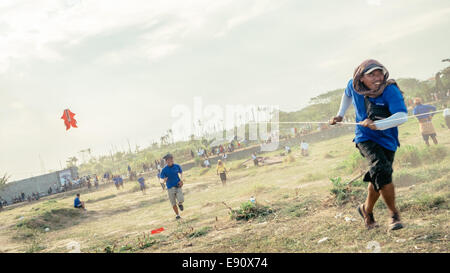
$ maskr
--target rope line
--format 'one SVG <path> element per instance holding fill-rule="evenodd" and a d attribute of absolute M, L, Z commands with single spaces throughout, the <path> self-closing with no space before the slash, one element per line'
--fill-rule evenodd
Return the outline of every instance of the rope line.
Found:
<path fill-rule="evenodd" d="M 318 121 L 305 121 L 301 122 L 299 121 L 295 121 L 289 122 L 291 121 L 286 121 L 282 122 L 281 121 L 277 122 L 248 122 L 251 123 L 270 123 L 289 124 L 329 124 L 329 121 L 322 121 L 324 122 Z M 444 110 L 438 110 L 436 111 L 419 114 L 406 116 L 408 117 L 407 118 L 423 116 L 437 113 L 444 112 Z M 338 122 L 335 124 L 352 125 L 360 125 L 360 123 L 350 122 Z M 394 121 L 401 120 L 405 118 L 399 118 L 395 119 L 389 120 L 389 122 Z M 383 121 L 384 120 L 379 120 L 378 123 L 382 123 Z"/>

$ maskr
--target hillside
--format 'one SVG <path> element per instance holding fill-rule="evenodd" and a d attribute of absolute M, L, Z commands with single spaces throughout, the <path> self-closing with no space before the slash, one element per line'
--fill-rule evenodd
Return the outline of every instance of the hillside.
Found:
<path fill-rule="evenodd" d="M 188 141 L 181 141 L 173 143 L 170 141 L 172 132 L 169 129 L 161 138 L 161 143 L 154 143 L 150 147 L 142 148 L 137 147 L 131 151 L 121 151 L 112 148 L 110 154 L 97 157 L 91 157 L 89 161 L 80 164 L 80 172 L 82 175 L 93 174 L 101 174 L 108 172 L 127 174 L 126 168 L 129 164 L 134 170 L 141 171 L 143 163 L 150 163 L 157 159 L 159 159 L 169 151 L 181 160 L 180 161 L 185 162 L 191 160 L 190 151 L 197 151 L 198 148 L 204 148 L 209 150 L 209 145 L 213 140 L 205 138 L 195 139 Z M 279 116 L 279 120 L 283 122 L 310 121 L 325 121 L 337 113 L 344 88 L 334 90 L 325 92 L 315 97 L 311 98 L 309 105 L 297 111 L 288 112 L 280 111 Z M 435 103 L 432 94 L 436 92 L 436 78 L 422 81 L 412 78 L 401 78 L 396 80 L 404 93 L 405 99 L 409 105 L 412 98 L 419 96 L 429 103 Z M 443 96 L 446 91 L 450 89 L 450 66 L 439 72 L 441 83 L 439 93 Z M 290 129 L 294 127 L 298 129 L 304 127 L 297 124 L 282 124 L 279 126 L 281 136 L 285 136 L 291 134 Z M 347 113 L 347 117 L 353 117 L 354 110 L 351 107 Z M 312 125 L 314 130 L 318 125 Z M 442 107 L 439 103 L 438 107 Z"/>
<path fill-rule="evenodd" d="M 371 252 L 371 244 L 379 244 L 381 252 L 448 252 L 450 179 L 449 173 L 450 145 L 450 130 L 442 127 L 443 118 L 441 114 L 433 120 L 441 145 L 426 148 L 419 133 L 417 120 L 411 120 L 400 127 L 400 138 L 402 146 L 396 156 L 394 179 L 397 190 L 397 203 L 406 228 L 393 232 L 387 232 L 387 213 L 382 202 L 377 203 L 374 215 L 382 227 L 367 232 L 354 207 L 365 198 L 365 184 L 357 180 L 347 191 L 337 181 L 334 186 L 329 179 L 347 181 L 365 167 L 352 142 L 352 134 L 329 140 L 315 143 L 310 146 L 310 157 L 301 157 L 298 145 L 293 148 L 292 156 L 284 157 L 283 163 L 261 167 L 237 168 L 243 160 L 226 163 L 231 169 L 227 187 L 222 187 L 215 172 L 215 166 L 210 169 L 194 168 L 186 172 L 185 195 L 185 208 L 182 221 L 176 221 L 167 197 L 154 177 L 146 179 L 150 187 L 145 196 L 139 191 L 137 181 L 125 182 L 125 189 L 118 191 L 112 184 L 104 185 L 97 191 L 82 190 L 81 199 L 86 201 L 88 212 L 83 212 L 72 208 L 74 193 L 54 195 L 20 207 L 3 209 L 0 213 L 0 252 L 69 252 L 68 246 L 78 242 L 82 252 Z M 230 208 L 236 210 L 243 204 L 248 207 L 248 201 L 252 195 L 256 198 L 259 217 L 241 211 L 243 217 L 250 217 L 249 221 L 232 219 L 230 215 Z M 164 226 L 165 232 L 150 236 L 150 231 Z M 281 149 L 263 156 L 280 156 Z M 331 189 L 337 190 L 338 195 L 332 195 Z"/>

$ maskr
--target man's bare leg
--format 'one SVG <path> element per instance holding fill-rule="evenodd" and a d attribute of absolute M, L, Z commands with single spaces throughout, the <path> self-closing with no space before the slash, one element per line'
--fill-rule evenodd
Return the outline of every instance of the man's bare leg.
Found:
<path fill-rule="evenodd" d="M 178 209 L 177 205 L 174 205 L 173 208 L 174 211 L 177 216 L 179 215 Z"/>
<path fill-rule="evenodd" d="M 395 189 L 393 183 L 389 183 L 391 184 L 384 185 L 380 191 L 381 195 L 383 198 L 387 206 L 391 216 L 392 220 L 390 224 L 390 228 L 391 230 L 395 230 L 403 228 L 403 226 L 401 222 L 400 221 L 399 213 L 395 205 Z"/>
<path fill-rule="evenodd" d="M 435 136 L 431 136 L 432 139 L 435 145 L 439 144 L 438 143 L 437 137 Z"/>
<path fill-rule="evenodd" d="M 375 190 L 372 183 L 369 182 L 368 189 L 368 194 L 365 203 L 365 209 L 367 213 L 373 213 L 373 208 L 380 196 L 380 193 L 375 191 Z"/>

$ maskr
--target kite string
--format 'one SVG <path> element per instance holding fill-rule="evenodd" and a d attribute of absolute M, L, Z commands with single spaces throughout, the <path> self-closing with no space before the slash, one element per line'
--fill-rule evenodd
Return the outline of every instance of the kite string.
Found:
<path fill-rule="evenodd" d="M 312 121 L 296 122 L 292 122 L 286 121 L 288 122 L 249 122 L 252 123 L 271 123 L 290 124 L 329 124 L 329 121 L 322 121 L 324 122 L 318 121 Z M 443 112 L 445 110 L 438 110 L 436 111 L 419 114 L 406 116 L 408 117 L 406 118 L 417 117 L 432 114 Z M 360 123 L 350 122 L 337 122 L 337 124 L 350 125 L 360 125 Z M 391 121 L 403 120 L 405 118 L 399 118 L 390 120 L 388 121 Z M 376 122 L 382 123 L 383 121 L 384 120 L 380 120 Z"/>

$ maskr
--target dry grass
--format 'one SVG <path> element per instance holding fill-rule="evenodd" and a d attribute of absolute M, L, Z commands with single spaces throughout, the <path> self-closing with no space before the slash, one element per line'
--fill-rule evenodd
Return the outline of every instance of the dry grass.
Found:
<path fill-rule="evenodd" d="M 292 149 L 291 157 L 280 164 L 259 167 L 237 168 L 242 161 L 226 162 L 227 166 L 232 168 L 228 178 L 227 186 L 223 187 L 214 169 L 210 170 L 195 168 L 186 172 L 185 195 L 185 209 L 182 213 L 183 220 L 176 222 L 166 194 L 154 177 L 150 178 L 146 196 L 139 191 L 135 192 L 137 182 L 126 183 L 124 190 L 116 190 L 114 186 L 105 187 L 97 191 L 82 193 L 81 199 L 86 201 L 88 211 L 84 212 L 72 208 L 74 196 L 62 195 L 0 212 L 0 252 L 68 252 L 68 245 L 72 240 L 80 243 L 82 252 L 368 252 L 367 243 L 377 241 L 381 246 L 381 252 L 448 252 L 449 208 L 450 181 L 448 170 L 449 154 L 442 159 L 415 166 L 401 165 L 396 166 L 395 177 L 400 182 L 397 186 L 398 205 L 406 228 L 395 232 L 387 232 L 388 214 L 382 202 L 377 203 L 374 215 L 381 225 L 377 230 L 366 231 L 355 209 L 356 200 L 337 205 L 330 192 L 332 185 L 329 178 L 340 177 L 347 179 L 352 176 L 348 169 L 342 167 L 343 161 L 351 162 L 355 148 L 350 135 L 310 145 L 312 153 L 308 158 L 302 157 L 298 148 Z M 260 217 L 249 218 L 247 222 L 230 219 L 229 210 L 223 203 L 232 209 L 237 209 L 252 196 L 256 197 L 258 204 L 272 208 L 274 212 Z M 414 145 L 421 149 L 425 149 L 418 131 L 417 122 L 411 121 L 400 129 L 402 144 Z M 436 125 L 438 137 L 443 147 L 450 147 L 450 132 Z M 165 232 L 151 236 L 150 231 L 164 226 Z M 319 245 L 318 241 L 325 237 L 330 238 Z M 280 150 L 266 155 L 279 155 Z"/>

